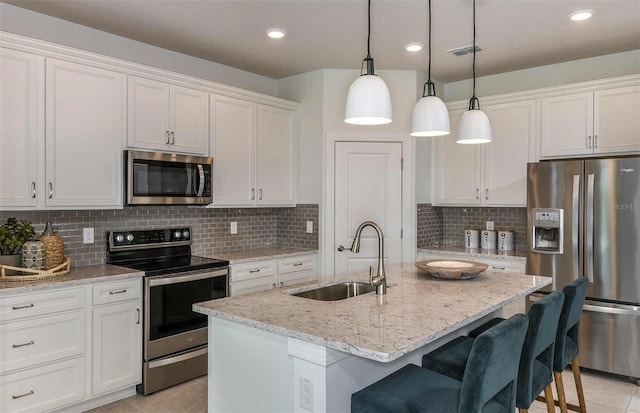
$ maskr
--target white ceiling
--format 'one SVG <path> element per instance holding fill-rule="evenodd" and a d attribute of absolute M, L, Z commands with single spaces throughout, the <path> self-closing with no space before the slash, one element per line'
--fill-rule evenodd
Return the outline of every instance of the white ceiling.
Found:
<path fill-rule="evenodd" d="M 367 0 L 15 0 L 0 0 L 7 3 L 171 50 L 213 61 L 276 79 L 321 68 L 359 68 L 366 53 Z M 477 55 L 477 74 L 481 76 L 640 48 L 640 0 L 477 0 L 477 44 L 484 50 Z M 426 0 L 373 0 L 371 50 L 377 69 L 410 69 L 426 71 L 426 51 L 410 54 L 402 46 L 412 42 L 427 42 Z M 433 0 L 433 49 L 432 78 L 447 82 L 470 78 L 471 56 L 455 57 L 445 50 L 472 44 L 472 0 Z M 594 9 L 593 19 L 581 22 L 570 22 L 567 14 L 578 9 Z M 275 41 L 266 37 L 265 30 L 271 27 L 284 28 L 289 36 Z"/>

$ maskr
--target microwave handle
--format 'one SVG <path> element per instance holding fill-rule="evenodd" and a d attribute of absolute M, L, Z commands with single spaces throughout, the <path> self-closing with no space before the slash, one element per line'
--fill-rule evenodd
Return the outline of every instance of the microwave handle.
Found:
<path fill-rule="evenodd" d="M 202 197 L 204 189 L 205 183 L 205 177 L 203 165 L 199 164 L 197 165 L 199 176 L 199 182 L 197 194 L 198 197 Z"/>

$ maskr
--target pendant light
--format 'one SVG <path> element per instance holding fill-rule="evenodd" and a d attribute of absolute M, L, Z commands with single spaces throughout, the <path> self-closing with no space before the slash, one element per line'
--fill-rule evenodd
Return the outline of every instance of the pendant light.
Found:
<path fill-rule="evenodd" d="M 459 125 L 457 143 L 466 144 L 478 144 L 491 142 L 492 138 L 490 122 L 486 114 L 480 110 L 479 100 L 475 95 L 476 75 L 475 71 L 476 51 L 476 13 L 475 0 L 473 0 L 473 89 L 473 93 L 470 101 L 468 110 L 463 114 Z"/>
<path fill-rule="evenodd" d="M 374 73 L 374 63 L 370 53 L 371 15 L 371 0 L 368 0 L 368 25 L 367 48 L 367 55 L 362 64 L 360 77 L 355 80 L 350 87 L 347 97 L 345 111 L 345 122 L 358 125 L 377 125 L 390 123 L 392 120 L 392 110 L 390 93 L 385 82 Z M 366 62 L 366 74 L 362 74 L 362 69 Z"/>
<path fill-rule="evenodd" d="M 435 85 L 431 80 L 431 29 L 432 25 L 431 20 L 431 0 L 428 1 L 428 79 L 423 88 L 423 96 L 415 105 L 412 117 L 410 136 L 423 137 L 448 135 L 450 132 L 450 125 L 448 111 L 443 101 L 435 95 Z"/>

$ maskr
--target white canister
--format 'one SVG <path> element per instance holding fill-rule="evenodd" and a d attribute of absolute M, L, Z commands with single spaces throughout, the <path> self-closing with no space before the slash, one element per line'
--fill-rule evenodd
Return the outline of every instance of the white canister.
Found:
<path fill-rule="evenodd" d="M 498 249 L 505 251 L 510 251 L 514 249 L 514 232 L 510 231 L 498 231 Z"/>
<path fill-rule="evenodd" d="M 479 248 L 480 231 L 478 230 L 468 229 L 464 231 L 465 247 L 467 248 Z"/>
<path fill-rule="evenodd" d="M 483 230 L 481 237 L 481 248 L 488 250 L 495 250 L 497 247 L 497 232 L 493 230 Z"/>

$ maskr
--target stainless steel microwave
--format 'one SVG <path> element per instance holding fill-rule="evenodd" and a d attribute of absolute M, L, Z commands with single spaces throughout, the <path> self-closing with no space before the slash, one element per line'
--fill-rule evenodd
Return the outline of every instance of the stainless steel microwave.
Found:
<path fill-rule="evenodd" d="M 134 151 L 130 150 L 124 152 L 125 168 L 125 205 L 206 205 L 212 203 L 212 186 L 211 188 L 213 162 L 211 157 L 205 157 L 156 152 Z"/>

